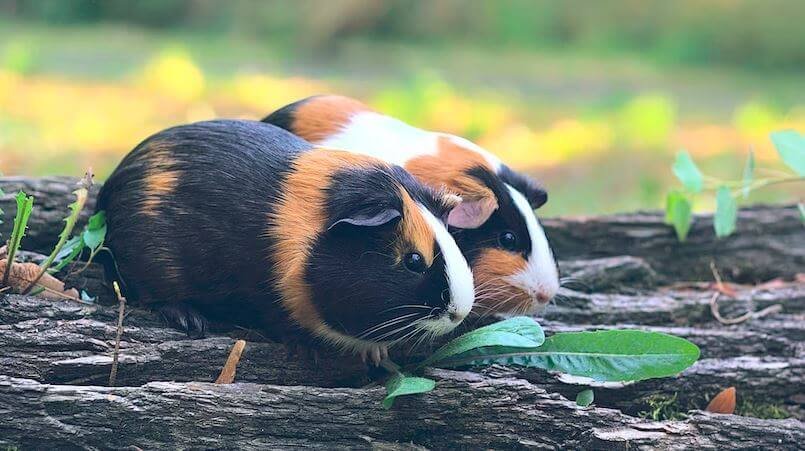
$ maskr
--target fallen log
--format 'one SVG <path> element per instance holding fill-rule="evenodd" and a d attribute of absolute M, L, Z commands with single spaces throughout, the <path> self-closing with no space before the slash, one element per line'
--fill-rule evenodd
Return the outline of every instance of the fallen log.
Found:
<path fill-rule="evenodd" d="M 791 330 L 805 330 L 805 322 L 797 322 L 799 329 L 767 329 L 763 333 L 736 326 L 713 329 L 692 328 L 647 328 L 686 337 L 702 348 L 702 360 L 678 377 L 646 381 L 606 389 L 598 396 L 599 404 L 635 413 L 645 408 L 647 399 L 657 394 L 678 395 L 680 405 L 704 407 L 705 398 L 730 385 L 737 386 L 742 397 L 793 407 L 797 412 L 803 401 L 797 398 L 805 381 L 805 362 L 802 358 L 802 343 L 787 337 Z M 114 306 L 88 305 L 20 296 L 8 296 L 0 305 L 0 363 L 4 369 L 1 374 L 52 384 L 88 385 L 105 383 L 111 367 L 116 315 Z M 126 318 L 118 372 L 118 384 L 137 386 L 155 380 L 213 382 L 218 374 L 236 338 L 219 335 L 193 341 L 177 331 L 165 328 L 156 314 L 132 308 Z M 323 353 L 317 360 L 293 355 L 281 344 L 249 340 L 238 370 L 238 381 L 287 385 L 305 385 L 327 387 L 360 387 L 370 382 L 366 369 L 358 359 Z M 581 387 L 541 370 L 493 367 L 486 374 L 497 377 L 512 377 L 525 379 L 556 392 L 572 397 Z M 613 328 L 609 325 L 570 326 L 549 321 L 546 325 L 547 333 Z"/>
<path fill-rule="evenodd" d="M 685 421 L 654 422 L 627 416 L 615 410 L 603 408 L 582 408 L 556 394 L 552 394 L 524 380 L 487 378 L 474 373 L 435 371 L 430 375 L 438 379 L 437 389 L 427 395 L 399 400 L 392 410 L 384 410 L 380 404 L 384 392 L 383 388 L 362 389 L 301 387 L 243 383 L 231 384 L 156 382 L 137 387 L 60 386 L 40 384 L 30 380 L 0 376 L 0 405 L 5 419 L 0 425 L 0 444 L 26 448 L 61 447 L 104 448 L 108 447 L 153 449 L 163 447 L 224 449 L 239 448 L 341 447 L 367 449 L 380 442 L 399 450 L 414 445 L 440 449 L 471 448 L 572 448 L 596 449 L 614 447 L 626 449 L 797 448 L 805 439 L 805 426 L 797 420 L 771 421 L 715 414 L 695 413 Z"/>
<path fill-rule="evenodd" d="M 591 259 L 605 257 L 631 256 L 641 258 L 658 273 L 661 281 L 688 280 L 711 280 L 710 262 L 714 261 L 727 279 L 745 282 L 752 282 L 779 277 L 793 278 L 805 265 L 805 247 L 801 243 L 805 236 L 797 206 L 754 207 L 742 209 L 739 213 L 736 233 L 724 239 L 715 239 L 710 215 L 696 215 L 686 242 L 679 244 L 671 227 L 664 223 L 664 215 L 660 213 L 639 213 L 586 218 L 549 218 L 542 221 L 558 257 L 562 260 Z M 78 179 L 69 177 L 0 177 L 0 186 L 7 194 L 0 199 L 0 207 L 11 215 L 15 210 L 13 194 L 21 189 L 36 198 L 35 207 L 30 220 L 30 231 L 23 243 L 24 249 L 47 254 L 56 240 Z M 95 196 L 99 188 L 97 184 L 92 190 L 87 205 L 78 224 L 80 228 L 94 209 Z M 0 225 L 0 234 L 6 235 L 10 230 L 10 221 Z"/>

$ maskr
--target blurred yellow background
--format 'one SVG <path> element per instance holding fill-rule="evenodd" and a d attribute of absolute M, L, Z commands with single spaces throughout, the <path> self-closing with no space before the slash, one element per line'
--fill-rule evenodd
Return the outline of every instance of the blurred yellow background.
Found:
<path fill-rule="evenodd" d="M 130 1 L 0 0 L 0 171 L 7 175 L 79 175 L 90 165 L 102 180 L 131 148 L 152 133 L 179 123 L 221 117 L 258 119 L 284 104 L 318 93 L 339 93 L 358 97 L 383 112 L 425 128 L 454 133 L 473 140 L 545 183 L 551 195 L 544 214 L 590 214 L 661 207 L 665 193 L 674 183 L 670 168 L 676 150 L 687 148 L 707 174 L 738 179 L 748 149 L 755 149 L 759 168 L 783 169 L 767 136 L 770 131 L 788 128 L 805 132 L 805 2 L 797 0 L 607 1 L 591 2 L 434 0 L 426 2 L 369 0 L 218 2 L 204 0 Z M 793 201 L 803 195 L 801 186 L 759 190 L 749 201 Z M 696 208 L 711 208 L 706 199 L 700 199 Z"/>

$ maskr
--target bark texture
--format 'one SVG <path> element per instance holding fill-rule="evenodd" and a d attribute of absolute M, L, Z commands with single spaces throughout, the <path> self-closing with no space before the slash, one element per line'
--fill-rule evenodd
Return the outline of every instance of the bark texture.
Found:
<path fill-rule="evenodd" d="M 253 332 L 236 330 L 195 340 L 165 326 L 159 315 L 133 307 L 125 315 L 116 387 L 107 387 L 116 333 L 117 306 L 97 264 L 76 275 L 79 264 L 56 275 L 99 299 L 93 304 L 0 293 L 0 447 L 107 449 L 202 448 L 241 449 L 306 447 L 372 449 L 538 448 L 543 449 L 801 449 L 805 436 L 805 284 L 794 279 L 803 268 L 805 230 L 790 207 L 752 209 L 742 213 L 736 236 L 715 242 L 707 217 L 697 217 L 689 244 L 679 245 L 659 214 L 642 214 L 597 218 L 544 221 L 561 258 L 562 273 L 571 277 L 555 303 L 538 316 L 547 333 L 627 327 L 654 330 L 685 337 L 702 348 L 702 360 L 677 377 L 626 384 L 596 384 L 594 407 L 580 408 L 571 400 L 590 382 L 525 368 L 495 366 L 471 371 L 428 370 L 439 383 L 431 394 L 398 399 L 391 411 L 380 407 L 385 391 L 376 381 L 380 371 L 367 368 L 359 359 L 323 351 L 315 357 L 291 352 L 284 345 L 263 341 Z M 20 187 L 37 198 L 29 232 L 23 243 L 26 249 L 48 251 L 60 230 L 74 180 L 66 178 L 29 179 L 2 178 L 0 185 L 7 193 L 0 206 L 13 216 L 12 195 Z M 651 421 L 658 399 L 669 401 L 674 414 L 704 408 L 711 397 L 729 385 L 738 388 L 738 413 L 756 415 L 760 405 L 788 414 L 789 419 L 768 419 L 690 411 L 683 420 Z M 710 259 L 731 279 L 741 281 L 787 279 L 759 286 L 733 285 L 734 296 L 722 295 L 718 305 L 722 316 L 732 317 L 780 304 L 780 313 L 728 327 L 716 321 L 710 311 L 713 284 L 688 280 L 711 280 Z M 237 337 L 247 340 L 233 385 L 213 385 Z M 421 348 L 415 354 L 395 354 L 395 362 L 418 358 L 429 351 Z M 39 262 L 42 256 L 23 252 L 21 260 Z M 469 326 L 492 322 L 495 318 L 474 318 Z"/>

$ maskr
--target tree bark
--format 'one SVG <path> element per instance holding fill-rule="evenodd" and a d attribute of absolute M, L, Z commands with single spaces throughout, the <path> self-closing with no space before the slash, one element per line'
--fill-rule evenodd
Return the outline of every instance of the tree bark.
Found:
<path fill-rule="evenodd" d="M 805 439 L 805 427 L 797 420 L 768 421 L 725 415 L 695 413 L 685 421 L 654 422 L 630 417 L 609 408 L 579 408 L 574 403 L 520 379 L 491 379 L 473 373 L 436 371 L 430 374 L 438 379 L 438 388 L 427 395 L 398 400 L 394 409 L 384 410 L 379 403 L 385 394 L 383 388 L 356 389 L 266 385 L 243 383 L 220 385 L 208 383 L 153 382 L 139 387 L 58 386 L 40 384 L 34 381 L 0 376 L 0 403 L 6 411 L 0 427 L 0 444 L 34 448 L 61 447 L 147 449 L 168 447 L 221 449 L 310 447 L 315 448 L 370 448 L 377 442 L 391 444 L 392 448 L 410 448 L 415 445 L 439 449 L 471 448 L 664 449 L 796 449 Z"/>
<path fill-rule="evenodd" d="M 558 257 L 564 260 L 627 256 L 643 258 L 650 268 L 662 269 L 659 273 L 662 281 L 685 280 L 708 280 L 712 278 L 709 263 L 713 260 L 727 279 L 748 282 L 766 280 L 776 277 L 791 278 L 805 266 L 805 232 L 796 206 L 758 207 L 742 209 L 739 214 L 736 233 L 727 238 L 715 239 L 710 215 L 696 215 L 686 243 L 679 243 L 671 227 L 664 223 L 664 214 L 654 212 L 593 217 L 543 219 L 544 226 Z M 23 243 L 24 249 L 47 254 L 55 243 L 78 179 L 67 177 L 28 178 L 24 177 L 0 177 L 0 186 L 7 194 L 0 199 L 0 207 L 12 216 L 16 209 L 12 196 L 21 189 L 36 199 L 35 208 L 30 220 L 30 230 Z M 82 226 L 94 209 L 94 200 L 99 188 L 97 184 L 93 189 L 78 227 Z M 6 237 L 11 227 L 11 221 L 0 224 L 0 234 Z"/>
<path fill-rule="evenodd" d="M 382 449 L 527 448 L 620 449 L 799 449 L 805 438 L 805 351 L 805 283 L 777 282 L 762 286 L 733 285 L 734 298 L 721 294 L 718 311 L 727 318 L 781 304 L 783 312 L 728 327 L 716 321 L 709 308 L 715 287 L 708 283 L 675 283 L 689 278 L 711 281 L 710 258 L 724 275 L 737 280 L 792 278 L 803 269 L 803 228 L 787 206 L 744 210 L 736 236 L 714 242 L 706 218 L 698 217 L 689 244 L 679 245 L 659 214 L 625 215 L 601 218 L 544 220 L 554 240 L 563 274 L 571 276 L 556 302 L 538 316 L 547 333 L 614 328 L 641 328 L 683 336 L 701 347 L 702 359 L 677 377 L 622 384 L 595 384 L 595 406 L 581 409 L 570 400 L 591 382 L 528 368 L 494 366 L 466 371 L 428 370 L 439 383 L 432 393 L 400 398 L 390 411 L 380 406 L 385 390 L 377 384 L 382 371 L 368 368 L 358 359 L 323 350 L 315 357 L 291 352 L 282 344 L 266 342 L 254 331 L 234 330 L 194 341 L 166 326 L 157 314 L 134 307 L 126 309 L 116 388 L 107 387 L 116 332 L 117 307 L 96 263 L 76 274 L 79 264 L 56 275 L 99 299 L 93 304 L 0 293 L 0 447 L 41 448 L 287 448 L 292 447 Z M 61 228 L 74 178 L 2 178 L 0 187 L 6 191 L 0 207 L 13 216 L 12 193 L 21 187 L 38 198 L 24 247 L 48 252 Z M 692 411 L 681 421 L 651 421 L 643 419 L 654 398 L 672 399 L 678 412 L 705 407 L 709 398 L 728 386 L 737 387 L 738 401 L 777 406 L 793 417 L 782 421 Z M 237 337 L 248 341 L 237 369 L 236 384 L 213 385 Z M 420 359 L 429 349 L 392 355 L 399 364 Z M 38 262 L 43 256 L 22 252 L 21 260 Z M 487 323 L 498 318 L 467 320 L 469 326 Z M 7 233 L 10 223 L 7 219 L 0 232 Z"/>

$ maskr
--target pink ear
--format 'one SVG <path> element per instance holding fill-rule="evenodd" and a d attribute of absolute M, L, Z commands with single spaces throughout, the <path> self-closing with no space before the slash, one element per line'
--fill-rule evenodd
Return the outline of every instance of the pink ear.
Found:
<path fill-rule="evenodd" d="M 477 228 L 484 224 L 498 207 L 497 200 L 493 197 L 485 197 L 479 200 L 469 201 L 465 200 L 449 212 L 447 221 L 448 225 L 459 228 L 470 229 Z"/>

